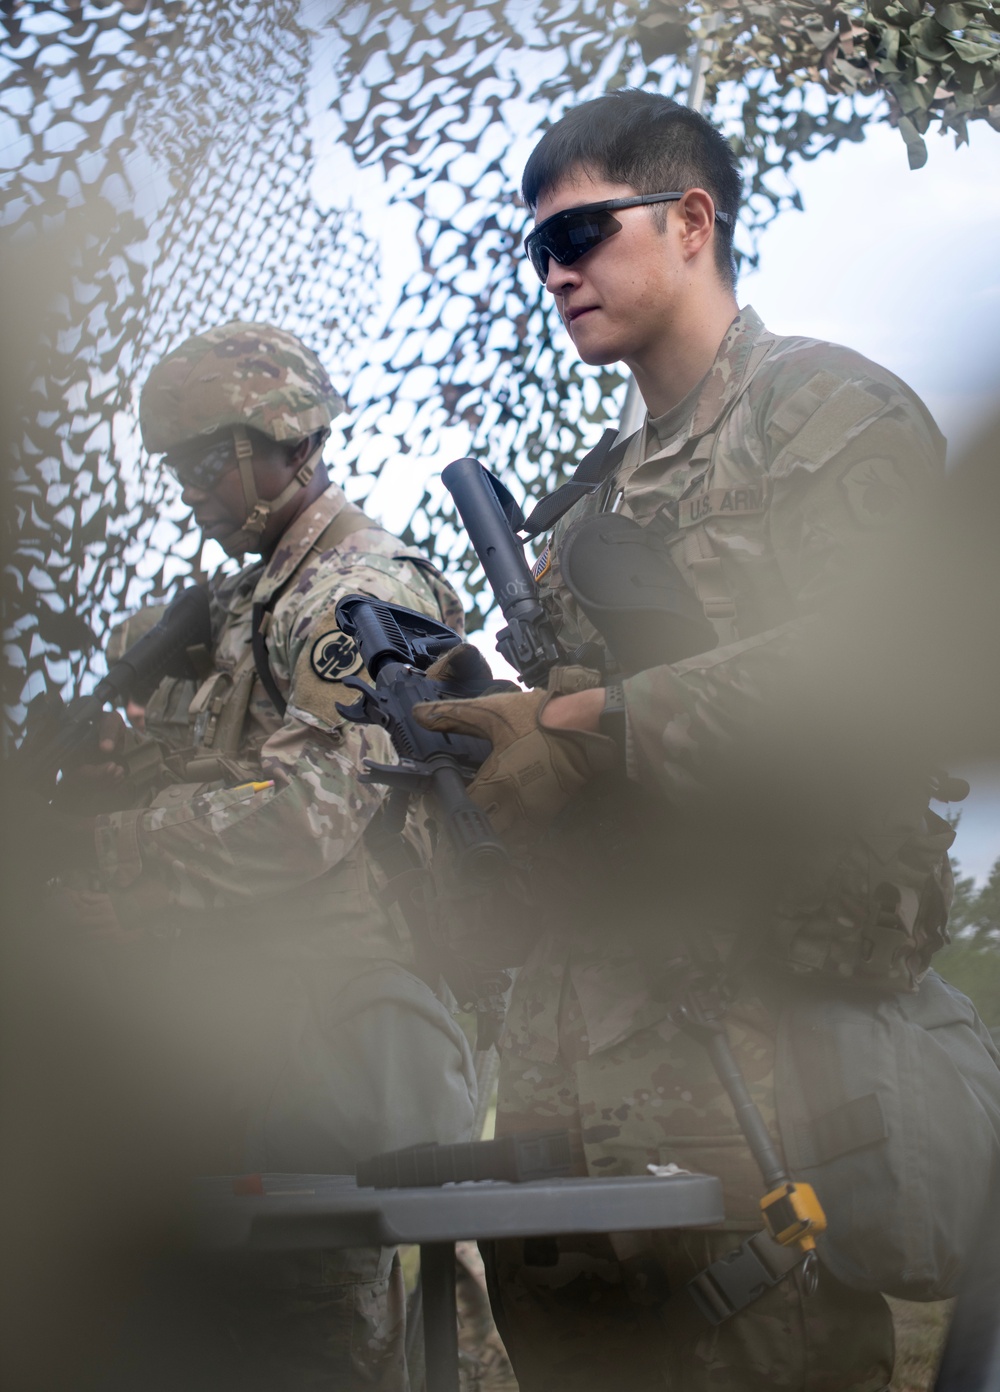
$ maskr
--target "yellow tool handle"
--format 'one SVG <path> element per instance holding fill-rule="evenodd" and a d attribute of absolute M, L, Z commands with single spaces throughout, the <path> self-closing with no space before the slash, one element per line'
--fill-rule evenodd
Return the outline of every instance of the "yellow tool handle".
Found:
<path fill-rule="evenodd" d="M 826 1229 L 828 1220 L 812 1185 L 789 1180 L 761 1198 L 760 1205 L 765 1223 L 772 1238 L 782 1245 L 789 1246 L 797 1243 L 806 1251 L 814 1250 L 816 1244 L 814 1235 Z"/>

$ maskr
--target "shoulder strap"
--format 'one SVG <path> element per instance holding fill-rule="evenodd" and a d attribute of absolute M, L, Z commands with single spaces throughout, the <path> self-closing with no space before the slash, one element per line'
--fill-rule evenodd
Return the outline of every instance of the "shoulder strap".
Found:
<path fill-rule="evenodd" d="M 346 503 L 332 521 L 316 539 L 311 550 L 320 553 L 328 551 L 338 546 L 352 534 L 364 530 L 375 529 L 379 526 L 354 504 Z"/>
<path fill-rule="evenodd" d="M 271 610 L 282 590 L 278 590 L 264 603 L 254 603 L 252 610 L 251 622 L 252 630 L 251 644 L 255 669 L 263 687 L 279 715 L 284 718 L 288 705 L 280 690 L 270 668 L 265 640 L 269 625 Z M 353 533 L 378 527 L 361 509 L 350 503 L 346 503 L 314 542 L 308 554 L 326 552 L 338 546 Z"/>
<path fill-rule="evenodd" d="M 624 457 L 629 438 L 618 440 L 619 431 L 608 429 L 597 444 L 583 459 L 569 480 L 535 507 L 520 530 L 527 540 L 547 531 L 581 498 L 595 492 L 616 470 Z"/>
<path fill-rule="evenodd" d="M 527 541 L 547 531 L 580 499 L 598 490 L 613 474 L 624 458 L 628 444 L 634 433 L 619 440 L 619 431 L 608 429 L 594 448 L 586 455 L 569 480 L 537 505 L 519 530 Z M 743 380 L 723 416 L 728 415 L 746 390 L 761 364 L 773 349 L 776 341 L 773 335 L 766 335 L 750 352 Z M 713 433 L 717 433 L 721 420 L 716 425 Z"/>
<path fill-rule="evenodd" d="M 287 708 L 287 703 L 278 686 L 269 665 L 265 638 L 271 614 L 271 606 L 276 596 L 267 605 L 258 602 L 253 605 L 251 618 L 252 634 L 251 641 L 254 666 L 263 687 L 279 715 L 284 718 Z"/>

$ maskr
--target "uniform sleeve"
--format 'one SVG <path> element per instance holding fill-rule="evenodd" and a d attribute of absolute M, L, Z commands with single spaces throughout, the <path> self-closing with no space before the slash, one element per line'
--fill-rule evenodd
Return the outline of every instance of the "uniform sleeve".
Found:
<path fill-rule="evenodd" d="M 888 374 L 870 380 L 853 366 L 860 360 L 844 351 L 846 362 L 834 360 L 819 372 L 796 374 L 801 387 L 782 393 L 779 386 L 766 387 L 753 409 L 753 428 L 764 456 L 768 497 L 766 540 L 784 595 L 782 623 L 677 665 L 650 669 L 624 681 L 627 716 L 627 756 L 629 776 L 679 804 L 716 783 L 736 749 L 745 747 L 747 730 L 764 728 L 768 711 L 790 709 L 796 660 L 805 650 L 804 639 L 830 601 L 843 592 L 847 581 L 900 527 L 942 473 L 943 440 L 919 402 Z"/>
<path fill-rule="evenodd" d="M 172 907 L 199 911 L 237 906 L 266 897 L 281 898 L 332 870 L 351 853 L 386 793 L 384 788 L 359 782 L 365 759 L 395 762 L 388 738 L 379 728 L 349 723 L 336 709 L 337 702 L 352 703 L 357 695 L 342 684 L 345 677 L 363 670 L 355 645 L 335 626 L 335 598 L 352 590 L 366 590 L 413 607 L 427 598 L 404 582 L 408 566 L 388 567 L 369 574 L 357 562 L 331 574 L 324 587 L 315 584 L 298 600 L 277 613 L 270 637 L 273 670 L 288 684 L 288 706 L 282 724 L 267 739 L 260 752 L 260 771 L 255 781 L 236 788 L 210 791 L 173 805 L 99 816 L 97 823 L 98 860 L 108 885 L 127 914 L 130 898 L 145 911 Z"/>
<path fill-rule="evenodd" d="M 293 717 L 265 744 L 259 779 L 240 787 L 208 792 L 170 806 L 108 814 L 97 819 L 98 859 L 110 890 L 119 893 L 135 892 L 137 902 L 150 907 L 202 910 L 234 906 L 259 899 L 284 895 L 331 870 L 352 851 L 382 799 L 384 790 L 359 783 L 358 774 L 366 755 L 382 761 L 390 757 L 379 732 L 352 726 L 337 734 L 325 734 Z"/>

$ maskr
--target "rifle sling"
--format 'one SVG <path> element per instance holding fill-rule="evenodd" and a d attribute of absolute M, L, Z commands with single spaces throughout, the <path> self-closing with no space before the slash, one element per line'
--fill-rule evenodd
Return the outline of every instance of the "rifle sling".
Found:
<path fill-rule="evenodd" d="M 520 530 L 528 541 L 539 534 L 549 532 L 557 521 L 581 498 L 594 492 L 612 476 L 623 460 L 629 437 L 618 441 L 618 431 L 607 429 L 596 446 L 586 454 L 570 479 L 535 507 Z"/>

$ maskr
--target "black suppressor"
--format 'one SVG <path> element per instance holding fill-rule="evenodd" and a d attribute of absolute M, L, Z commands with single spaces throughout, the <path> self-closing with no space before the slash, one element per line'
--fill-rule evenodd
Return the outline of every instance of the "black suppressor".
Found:
<path fill-rule="evenodd" d="M 451 495 L 508 626 L 498 634 L 496 647 L 516 671 L 522 681 L 531 686 L 544 685 L 550 669 L 564 657 L 549 618 L 539 600 L 539 591 L 516 533 L 524 524 L 523 512 L 505 486 L 473 458 L 462 458 L 446 466 L 441 478 Z"/>

